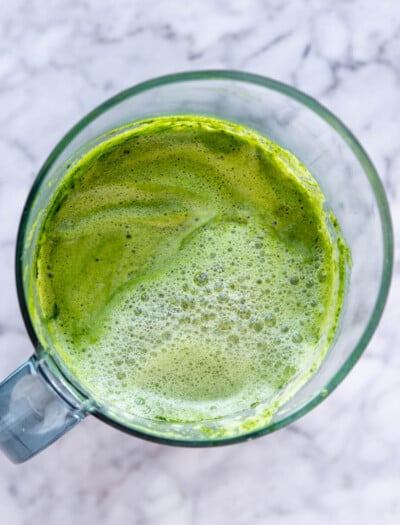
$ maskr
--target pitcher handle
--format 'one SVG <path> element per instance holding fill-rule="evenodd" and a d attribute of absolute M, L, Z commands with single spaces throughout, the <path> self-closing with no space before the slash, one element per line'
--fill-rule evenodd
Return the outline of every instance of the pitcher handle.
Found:
<path fill-rule="evenodd" d="M 87 414 L 82 404 L 65 390 L 63 392 L 63 387 L 50 372 L 46 372 L 44 363 L 34 355 L 0 384 L 0 448 L 12 462 L 19 463 L 24 462 L 48 446 L 81 421 Z"/>

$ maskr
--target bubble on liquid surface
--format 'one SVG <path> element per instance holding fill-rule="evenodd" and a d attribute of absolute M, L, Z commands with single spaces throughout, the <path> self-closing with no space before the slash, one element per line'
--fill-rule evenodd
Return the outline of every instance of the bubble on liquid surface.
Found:
<path fill-rule="evenodd" d="M 106 368 L 106 348 L 115 348 L 129 357 L 129 362 L 118 357 L 113 360 L 111 369 L 106 372 L 128 386 L 113 393 L 113 400 L 121 406 L 129 406 L 131 395 L 136 399 L 146 399 L 145 410 L 141 410 L 142 404 L 135 403 L 135 411 L 147 417 L 162 417 L 190 421 L 193 417 L 193 403 L 209 418 L 219 417 L 246 408 L 252 399 L 269 395 L 294 378 L 306 360 L 298 347 L 308 347 L 308 331 L 313 324 L 297 306 L 301 289 L 297 286 L 287 287 L 287 278 L 281 274 L 279 258 L 274 258 L 279 246 L 272 246 L 267 233 L 249 221 L 247 225 L 236 226 L 234 232 L 224 224 L 212 225 L 201 231 L 193 238 L 190 252 L 182 252 L 166 270 L 152 279 L 146 279 L 144 291 L 136 284 L 116 296 L 106 312 L 107 325 L 117 327 L 101 335 L 91 364 L 97 372 Z M 264 264 L 259 261 L 258 252 L 247 249 L 254 229 L 266 245 L 271 247 L 270 262 L 281 285 L 271 286 L 267 304 L 260 284 L 266 273 Z M 252 263 L 253 273 L 247 273 L 246 266 L 229 271 L 229 262 L 240 257 Z M 303 259 L 294 257 L 290 264 L 293 270 L 303 268 Z M 213 258 L 205 248 L 207 244 L 212 246 Z M 225 276 L 222 282 L 219 277 L 223 267 Z M 234 239 L 235 251 L 228 250 Z M 133 305 L 132 309 L 126 308 L 127 303 Z M 136 313 L 140 307 L 140 318 Z M 296 327 L 291 328 L 296 319 Z"/>

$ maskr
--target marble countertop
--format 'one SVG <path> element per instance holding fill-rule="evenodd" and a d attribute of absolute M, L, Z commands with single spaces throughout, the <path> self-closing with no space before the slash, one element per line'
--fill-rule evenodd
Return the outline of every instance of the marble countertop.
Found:
<path fill-rule="evenodd" d="M 1 523 L 8 525 L 58 524 L 63 525 L 265 525 L 330 525 L 393 525 L 400 522 L 400 63 L 400 4 L 395 0 L 338 0 L 330 3 L 319 0 L 205 0 L 177 1 L 87 0 L 44 2 L 37 0 L 16 0 L 0 2 L 0 377 L 4 377 L 33 353 L 17 305 L 13 268 L 16 232 L 23 204 L 36 173 L 55 143 L 80 117 L 109 96 L 140 81 L 166 73 L 195 69 L 224 68 L 244 70 L 266 75 L 291 84 L 319 99 L 349 126 L 367 149 L 381 176 L 389 198 L 397 243 L 393 283 L 384 316 L 365 354 L 344 382 L 325 402 L 302 419 L 275 434 L 244 444 L 210 450 L 191 450 L 161 446 L 135 439 L 90 418 L 32 461 L 16 467 L 0 455 L 0 495 Z"/>

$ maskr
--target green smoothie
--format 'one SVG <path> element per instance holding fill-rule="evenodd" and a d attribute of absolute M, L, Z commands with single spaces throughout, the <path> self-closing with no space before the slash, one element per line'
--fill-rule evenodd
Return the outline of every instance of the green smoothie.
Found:
<path fill-rule="evenodd" d="M 292 154 L 253 131 L 229 122 L 194 116 L 174 116 L 138 122 L 111 133 L 70 166 L 47 211 L 38 241 L 31 282 L 30 311 L 40 341 L 99 404 L 135 417 L 181 423 L 204 422 L 243 412 L 259 405 L 279 407 L 288 391 L 296 391 L 320 365 L 334 337 L 343 300 L 346 276 L 347 249 L 340 236 L 335 218 L 325 210 L 324 194 L 308 171 Z"/>

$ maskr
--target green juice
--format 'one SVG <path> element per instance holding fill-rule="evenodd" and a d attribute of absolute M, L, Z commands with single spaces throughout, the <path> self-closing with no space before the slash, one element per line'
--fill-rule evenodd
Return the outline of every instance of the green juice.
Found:
<path fill-rule="evenodd" d="M 308 171 L 293 155 L 250 129 L 215 119 L 193 116 L 174 116 L 144 121 L 126 126 L 109 135 L 70 166 L 46 212 L 37 244 L 30 293 L 30 310 L 41 344 L 56 357 L 96 403 L 135 417 L 181 423 L 204 422 L 247 411 L 259 405 L 276 410 L 290 392 L 295 392 L 320 365 L 334 337 L 343 300 L 346 276 L 347 249 L 340 236 L 335 218 L 326 211 L 323 192 Z"/>

